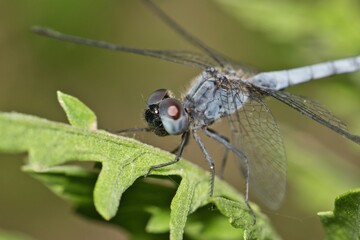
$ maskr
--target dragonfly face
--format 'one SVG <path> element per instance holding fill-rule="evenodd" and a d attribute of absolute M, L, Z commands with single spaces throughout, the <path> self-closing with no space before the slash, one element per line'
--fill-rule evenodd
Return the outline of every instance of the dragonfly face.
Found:
<path fill-rule="evenodd" d="M 147 107 L 144 114 L 146 122 L 148 123 L 149 129 L 159 136 L 178 135 L 184 133 L 189 127 L 189 119 L 185 110 L 182 104 L 178 99 L 172 98 L 170 92 L 165 89 L 158 89 L 151 94 L 148 99 L 147 103 Z"/>

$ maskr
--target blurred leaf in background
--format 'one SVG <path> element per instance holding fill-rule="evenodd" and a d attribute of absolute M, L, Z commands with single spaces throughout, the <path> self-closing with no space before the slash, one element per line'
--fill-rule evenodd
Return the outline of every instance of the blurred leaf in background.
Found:
<path fill-rule="evenodd" d="M 324 1 L 320 0 L 312 1 L 277 0 L 269 2 L 265 0 L 249 1 L 220 0 L 216 2 L 226 11 L 237 19 L 248 28 L 262 33 L 268 37 L 272 41 L 286 44 L 291 43 L 295 44 L 304 41 L 310 43 L 318 43 L 317 47 L 339 54 L 353 54 L 353 51 L 360 48 L 354 44 L 358 41 L 360 34 L 357 30 L 360 26 L 359 2 L 354 0 L 334 0 Z"/>
<path fill-rule="evenodd" d="M 336 198 L 334 211 L 320 212 L 318 214 L 321 219 L 326 235 L 326 239 L 332 240 L 336 240 L 359 239 L 360 237 L 360 189 L 355 189 L 339 196 Z"/>

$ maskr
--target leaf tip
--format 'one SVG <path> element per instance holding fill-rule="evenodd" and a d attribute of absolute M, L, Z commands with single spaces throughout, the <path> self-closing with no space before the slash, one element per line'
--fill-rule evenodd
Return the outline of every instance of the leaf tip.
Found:
<path fill-rule="evenodd" d="M 58 100 L 61 106 L 65 112 L 68 119 L 71 125 L 92 130 L 96 130 L 97 128 L 97 120 L 96 116 L 93 111 L 89 108 L 82 102 L 78 99 L 70 95 L 60 92 L 62 91 L 57 91 L 57 94 Z"/>

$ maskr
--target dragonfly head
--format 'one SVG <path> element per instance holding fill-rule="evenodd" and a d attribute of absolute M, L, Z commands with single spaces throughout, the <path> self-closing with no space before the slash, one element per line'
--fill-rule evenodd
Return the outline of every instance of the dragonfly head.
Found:
<path fill-rule="evenodd" d="M 158 89 L 151 94 L 148 99 L 147 103 L 147 107 L 144 114 L 145 119 L 149 127 L 157 136 L 176 135 L 181 134 L 185 132 L 188 128 L 189 124 L 189 120 L 184 108 L 181 102 L 176 99 L 171 97 L 171 93 L 165 89 Z"/>

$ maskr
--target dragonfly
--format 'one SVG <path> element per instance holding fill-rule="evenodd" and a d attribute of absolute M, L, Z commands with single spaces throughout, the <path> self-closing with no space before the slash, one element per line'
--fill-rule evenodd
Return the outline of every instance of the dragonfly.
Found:
<path fill-rule="evenodd" d="M 263 204 L 272 209 L 279 208 L 283 200 L 286 190 L 287 164 L 283 142 L 278 125 L 264 99 L 271 97 L 283 103 L 332 130 L 355 143 L 360 144 L 360 136 L 350 133 L 344 123 L 319 102 L 293 94 L 283 90 L 292 86 L 334 75 L 354 72 L 360 70 L 360 56 L 346 58 L 290 69 L 262 72 L 234 62 L 211 48 L 193 35 L 188 32 L 150 0 L 144 0 L 147 6 L 166 24 L 191 44 L 199 49 L 202 53 L 176 50 L 163 50 L 136 48 L 62 33 L 45 27 L 33 27 L 33 31 L 38 34 L 64 41 L 118 51 L 142 55 L 199 68 L 201 72 L 196 78 L 183 99 L 176 99 L 168 89 L 156 89 L 148 98 L 144 115 L 148 126 L 144 128 L 129 129 L 129 131 L 148 131 L 162 137 L 170 135 L 181 135 L 180 144 L 174 152 L 175 156 L 174 160 L 153 166 L 149 170 L 148 175 L 153 170 L 175 164 L 180 160 L 183 150 L 191 135 L 199 146 L 209 165 L 211 178 L 210 187 L 210 196 L 213 196 L 215 180 L 215 164 L 199 134 L 200 131 L 225 147 L 225 160 L 228 152 L 234 153 L 245 182 L 245 201 L 251 212 L 255 216 L 249 204 L 249 190 L 253 192 Z M 231 139 L 212 129 L 211 125 L 222 118 L 227 119 L 231 132 Z"/>

